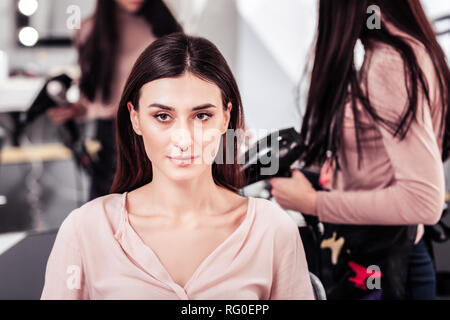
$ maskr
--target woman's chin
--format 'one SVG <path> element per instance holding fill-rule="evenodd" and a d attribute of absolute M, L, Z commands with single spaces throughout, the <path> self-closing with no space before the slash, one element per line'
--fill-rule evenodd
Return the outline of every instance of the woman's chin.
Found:
<path fill-rule="evenodd" d="M 187 164 L 176 165 L 169 162 L 169 166 L 165 168 L 165 175 L 170 179 L 174 181 L 181 182 L 188 182 L 199 177 L 202 173 L 204 169 L 194 164 L 185 165 Z"/>

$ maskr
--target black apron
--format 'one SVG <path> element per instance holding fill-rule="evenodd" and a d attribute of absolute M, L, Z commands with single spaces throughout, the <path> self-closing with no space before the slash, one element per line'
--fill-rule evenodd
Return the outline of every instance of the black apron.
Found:
<path fill-rule="evenodd" d="M 304 246 L 309 270 L 320 278 L 324 286 L 329 300 L 348 299 L 370 299 L 371 295 L 375 299 L 380 298 L 385 300 L 407 299 L 406 291 L 409 260 L 417 233 L 417 225 L 393 226 L 351 225 L 323 223 L 323 231 L 319 226 L 318 217 L 304 215 L 308 227 L 300 228 L 300 233 Z M 377 266 L 381 272 L 380 285 L 381 290 L 367 287 L 368 276 L 374 275 L 366 270 L 372 266 Z M 309 174 L 307 177 L 316 190 L 321 190 L 319 182 L 319 174 Z M 335 262 L 332 254 L 336 250 Z"/>
<path fill-rule="evenodd" d="M 367 285 L 369 281 L 373 284 L 376 276 L 371 280 L 367 278 L 374 274 L 366 270 L 371 266 L 378 266 L 380 273 L 380 287 L 379 296 L 384 300 L 407 299 L 406 289 L 409 260 L 417 233 L 417 226 L 362 226 L 346 225 L 324 224 L 325 230 L 321 243 L 320 254 L 320 277 L 326 289 L 328 299 L 365 299 L 379 289 Z M 329 239 L 335 239 L 342 244 L 337 261 L 332 262 L 332 249 L 328 246 L 323 246 L 326 242 L 335 241 Z"/>

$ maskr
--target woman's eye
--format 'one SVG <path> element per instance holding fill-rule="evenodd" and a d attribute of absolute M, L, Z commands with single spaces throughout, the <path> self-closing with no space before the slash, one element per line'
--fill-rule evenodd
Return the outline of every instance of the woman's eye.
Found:
<path fill-rule="evenodd" d="M 213 116 L 211 115 L 213 114 L 207 113 L 199 113 L 201 114 L 197 114 L 197 118 L 202 121 L 206 121 Z"/>
<path fill-rule="evenodd" d="M 158 114 L 154 116 L 157 119 L 162 122 L 168 122 L 168 121 L 170 118 L 171 117 L 167 114 L 163 113 L 159 114 Z"/>
<path fill-rule="evenodd" d="M 158 121 L 163 122 L 168 122 L 171 120 L 171 116 L 169 114 L 163 113 L 158 114 L 154 115 L 154 118 L 158 119 Z M 213 116 L 209 113 L 200 113 L 196 115 L 196 118 L 202 121 L 206 121 Z"/>

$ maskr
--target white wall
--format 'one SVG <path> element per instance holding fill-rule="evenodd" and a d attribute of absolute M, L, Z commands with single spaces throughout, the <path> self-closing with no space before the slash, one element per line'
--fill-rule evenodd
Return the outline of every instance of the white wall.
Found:
<path fill-rule="evenodd" d="M 275 3 L 270 0 L 216 0 L 212 1 L 198 0 L 167 0 L 169 5 L 183 22 L 187 32 L 206 37 L 216 43 L 233 69 L 242 95 L 246 121 L 249 128 L 258 129 L 274 129 L 300 126 L 300 119 L 297 113 L 295 98 L 295 91 L 306 62 L 306 56 L 311 47 L 315 29 L 316 9 L 316 0 L 280 0 Z"/>

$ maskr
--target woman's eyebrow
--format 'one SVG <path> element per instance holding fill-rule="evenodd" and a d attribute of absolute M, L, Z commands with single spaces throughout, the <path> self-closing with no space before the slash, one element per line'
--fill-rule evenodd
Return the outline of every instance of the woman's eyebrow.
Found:
<path fill-rule="evenodd" d="M 211 104 L 206 104 L 204 105 L 203 105 L 192 108 L 193 111 L 201 110 L 211 108 L 217 108 L 215 105 Z"/>
<path fill-rule="evenodd" d="M 160 104 L 154 103 L 152 104 L 147 107 L 152 108 L 158 108 L 170 111 L 174 111 L 175 109 L 175 108 L 168 106 L 167 106 Z M 192 108 L 192 111 L 205 110 L 203 109 L 213 108 L 217 108 L 215 105 L 211 104 L 206 104 L 202 105 Z"/>

